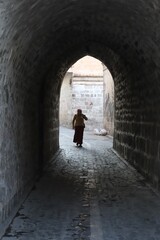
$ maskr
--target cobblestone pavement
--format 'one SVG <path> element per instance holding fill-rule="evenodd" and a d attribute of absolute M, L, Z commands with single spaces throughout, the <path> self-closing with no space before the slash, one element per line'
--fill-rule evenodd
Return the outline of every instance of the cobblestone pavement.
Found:
<path fill-rule="evenodd" d="M 60 240 L 160 240 L 160 197 L 151 190 L 146 184 L 144 179 L 131 167 L 119 158 L 112 150 L 112 138 L 92 135 L 91 133 L 85 132 L 84 137 L 84 143 L 82 148 L 76 147 L 72 142 L 73 130 L 61 128 L 60 141 L 61 146 L 60 150 L 53 158 L 51 162 L 47 165 L 45 174 L 37 184 L 34 189 L 21 207 L 2 240 Z"/>

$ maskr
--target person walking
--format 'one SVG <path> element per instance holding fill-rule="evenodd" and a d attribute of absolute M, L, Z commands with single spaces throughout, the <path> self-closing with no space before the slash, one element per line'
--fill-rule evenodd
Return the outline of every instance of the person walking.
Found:
<path fill-rule="evenodd" d="M 74 144 L 75 142 L 77 146 L 82 147 L 83 141 L 83 136 L 85 125 L 84 120 L 88 120 L 88 118 L 83 114 L 81 109 L 77 109 L 77 114 L 74 115 L 72 122 L 73 129 L 75 129 L 73 140 Z"/>

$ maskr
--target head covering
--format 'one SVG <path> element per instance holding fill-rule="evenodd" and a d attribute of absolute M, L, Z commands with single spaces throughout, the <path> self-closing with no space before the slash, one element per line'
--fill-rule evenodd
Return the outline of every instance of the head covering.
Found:
<path fill-rule="evenodd" d="M 81 109 L 77 109 L 77 113 L 81 114 L 82 112 L 82 110 Z"/>

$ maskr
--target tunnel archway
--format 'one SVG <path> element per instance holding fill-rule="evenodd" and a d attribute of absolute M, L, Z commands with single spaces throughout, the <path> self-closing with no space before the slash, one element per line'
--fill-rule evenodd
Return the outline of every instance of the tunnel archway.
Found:
<path fill-rule="evenodd" d="M 59 121 L 60 126 L 72 128 L 72 120 L 75 113 L 79 108 L 83 109 L 83 113 L 89 117 L 85 130 L 90 131 L 96 135 L 107 134 L 113 137 L 114 127 L 114 83 L 112 75 L 108 69 L 103 63 L 96 59 L 90 56 L 85 56 L 72 65 L 65 75 L 61 88 L 60 96 Z"/>
<path fill-rule="evenodd" d="M 44 126 L 47 126 L 44 130 L 45 137 L 46 143 L 44 143 L 45 148 L 44 149 L 44 157 L 45 161 L 48 161 L 53 155 L 55 153 L 59 146 L 58 138 L 59 116 L 59 106 L 60 90 L 62 82 L 66 72 L 79 58 L 75 58 L 73 54 L 74 60 L 73 59 L 71 63 L 64 63 L 64 64 L 57 75 L 55 80 L 55 73 L 51 72 L 49 77 L 46 82 L 46 90 L 45 95 L 46 97 L 44 101 L 44 106 L 43 106 L 46 112 L 45 114 L 47 117 L 45 118 L 47 122 L 45 122 Z M 118 56 L 104 46 L 103 45 L 101 46 L 97 44 L 91 44 L 90 47 L 93 52 L 96 51 L 98 52 L 98 55 L 94 54 L 90 54 L 90 56 L 94 56 L 94 58 L 101 60 L 99 61 L 107 62 L 109 66 L 112 70 L 112 74 L 118 79 L 120 74 L 120 78 L 125 75 L 126 68 L 123 65 Z M 55 107 L 53 108 L 53 103 L 56 104 L 56 115 L 57 116 L 53 115 L 53 110 Z M 57 84 L 56 89 L 56 94 L 55 91 L 55 85 L 52 84 L 54 80 Z M 49 124 L 50 121 L 51 125 L 51 128 L 48 128 Z M 84 50 L 85 54 L 83 56 L 87 54 L 85 48 Z M 57 92 L 58 94 L 58 98 L 56 101 L 55 97 L 57 97 Z M 48 104 L 48 98 L 50 102 L 50 106 Z M 74 53 L 75 55 L 76 53 L 76 49 Z M 55 122 L 55 118 L 56 120 L 58 122 Z M 52 104 L 51 102 L 52 100 L 53 102 Z"/>
<path fill-rule="evenodd" d="M 63 80 L 62 86 L 61 86 L 59 115 L 60 119 L 60 125 L 68 128 L 72 128 L 72 120 L 74 115 L 77 111 L 77 109 L 82 109 L 83 113 L 89 118 L 86 125 L 85 130 L 93 132 L 95 128 L 100 130 L 104 128 L 104 117 L 103 119 L 104 113 L 104 83 L 103 64 L 98 60 L 90 56 L 85 56 L 77 61 L 67 72 Z M 105 80 L 107 81 L 109 77 Z"/>
<path fill-rule="evenodd" d="M 160 3 L 155 0 L 151 2 L 141 1 L 130 2 L 126 1 L 101 0 L 97 1 L 72 1 L 37 1 L 33 0 L 29 2 L 24 0 L 21 4 L 17 0 L 0 3 L 0 14 L 1 24 L 0 41 L 1 61 L 0 66 L 1 76 L 1 136 L 0 140 L 1 150 L 1 188 L 2 195 L 1 222 L 5 221 L 12 211 L 12 206 L 17 206 L 32 186 L 38 171 L 42 154 L 42 146 L 44 146 L 44 154 L 43 159 L 47 160 L 56 152 L 59 146 L 58 139 L 58 114 L 60 89 L 65 72 L 72 64 L 85 55 L 90 55 L 102 61 L 109 69 L 115 81 L 115 124 L 114 147 L 119 153 L 123 157 L 133 164 L 159 188 L 160 150 L 160 123 L 159 106 L 160 102 L 159 95 L 160 91 L 159 76 L 160 52 L 159 39 Z"/>

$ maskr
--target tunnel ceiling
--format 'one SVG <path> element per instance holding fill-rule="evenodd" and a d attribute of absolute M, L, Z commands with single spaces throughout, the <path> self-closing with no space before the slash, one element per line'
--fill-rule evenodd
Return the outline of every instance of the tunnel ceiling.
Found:
<path fill-rule="evenodd" d="M 141 0 L 100 0 L 96 1 L 90 0 L 86 1 L 82 0 L 62 1 L 46 0 L 45 2 L 42 0 L 19 1 L 15 0 L 9 1 L 1 1 L 1 14 L 3 21 L 2 30 L 5 26 L 6 31 L 2 31 L 2 37 L 8 40 L 6 44 L 10 47 L 8 54 L 13 63 L 14 68 L 21 64 L 21 70 L 26 74 L 32 76 L 37 72 L 41 77 L 43 72 L 46 72 L 53 64 L 55 69 L 60 67 L 60 63 L 67 62 L 67 68 L 81 57 L 87 54 L 96 57 L 101 60 L 106 64 L 107 60 L 104 56 L 105 49 L 108 49 L 121 58 L 125 64 L 138 65 L 140 62 L 151 61 L 159 48 L 158 44 L 159 38 L 159 32 L 157 31 L 159 24 L 160 3 L 156 0 L 149 1 Z M 108 58 L 113 57 L 108 54 Z"/>

